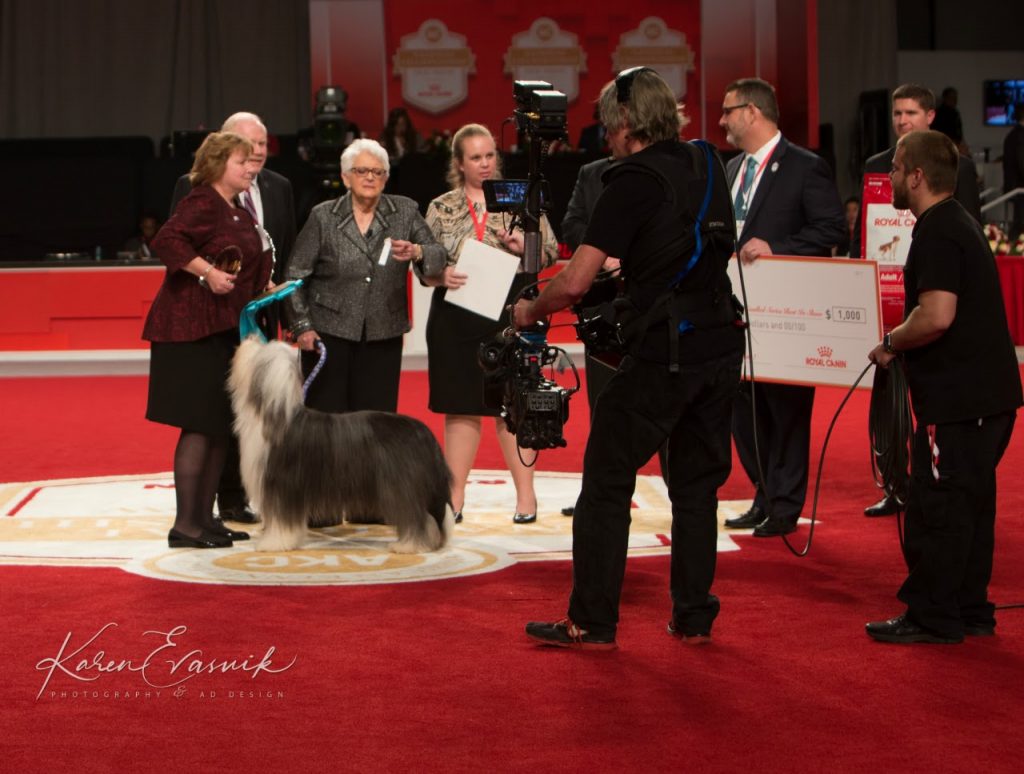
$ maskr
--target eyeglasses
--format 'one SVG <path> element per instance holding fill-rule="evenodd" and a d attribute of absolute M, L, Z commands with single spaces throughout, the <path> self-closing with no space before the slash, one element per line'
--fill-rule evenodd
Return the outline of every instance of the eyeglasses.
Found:
<path fill-rule="evenodd" d="M 736 105 L 727 107 L 723 106 L 722 111 L 722 116 L 728 116 L 734 111 L 742 108 L 749 107 L 751 103 L 741 103 Z"/>
<path fill-rule="evenodd" d="M 364 177 L 371 176 L 376 179 L 380 179 L 384 177 L 388 174 L 387 170 L 380 168 L 358 167 L 354 167 L 350 169 L 350 173 L 360 177 Z"/>

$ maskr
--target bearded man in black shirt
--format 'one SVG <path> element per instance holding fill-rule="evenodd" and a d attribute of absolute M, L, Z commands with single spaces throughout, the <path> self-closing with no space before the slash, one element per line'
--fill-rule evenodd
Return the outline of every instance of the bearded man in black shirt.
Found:
<path fill-rule="evenodd" d="M 1008 327 L 994 259 L 980 227 L 954 197 L 958 153 L 950 138 L 932 130 L 907 133 L 898 143 L 890 174 L 895 208 L 911 210 L 917 219 L 904 274 L 906 318 L 869 353 L 870 360 L 885 368 L 898 356 L 903 356 L 917 426 L 913 440 L 904 551 L 909 573 L 898 594 L 907 611 L 894 619 L 866 624 L 867 633 L 876 640 L 900 643 L 923 642 L 949 644 L 961 642 L 965 635 L 983 636 L 995 633 L 994 606 L 986 595 L 992 569 L 996 504 L 996 467 L 1009 442 L 1022 394 L 1019 371 Z"/>
<path fill-rule="evenodd" d="M 710 592 L 717 558 L 717 493 L 731 469 L 730 431 L 732 402 L 738 386 L 743 339 L 726 267 L 735 244 L 735 225 L 724 169 L 713 148 L 678 141 L 682 120 L 671 88 L 651 69 L 633 67 L 603 88 L 598 106 L 616 162 L 602 176 L 605 185 L 581 243 L 569 265 L 532 301 L 520 301 L 515 308 L 516 327 L 523 328 L 583 298 L 608 255 L 620 258 L 625 290 L 627 355 L 597 400 L 584 459 L 582 490 L 575 507 L 573 542 L 574 581 L 566 619 L 527 624 L 527 634 L 542 644 L 596 648 L 615 648 L 619 601 L 626 563 L 631 501 L 639 468 L 667 441 L 668 489 L 672 503 L 671 634 L 690 642 L 707 642 L 720 603 Z"/>

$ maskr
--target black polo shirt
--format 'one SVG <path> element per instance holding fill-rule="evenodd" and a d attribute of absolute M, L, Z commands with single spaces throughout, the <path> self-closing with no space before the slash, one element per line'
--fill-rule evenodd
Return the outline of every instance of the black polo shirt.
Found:
<path fill-rule="evenodd" d="M 932 424 L 968 420 L 1013 410 L 1022 405 L 1022 391 L 1018 365 L 1009 331 L 993 255 L 979 225 L 955 199 L 949 198 L 929 208 L 918 218 L 905 268 L 906 316 L 917 306 L 920 293 L 932 290 L 948 291 L 958 296 L 956 314 L 952 324 L 940 338 L 930 344 L 907 351 L 905 355 L 914 413 L 919 423 Z"/>

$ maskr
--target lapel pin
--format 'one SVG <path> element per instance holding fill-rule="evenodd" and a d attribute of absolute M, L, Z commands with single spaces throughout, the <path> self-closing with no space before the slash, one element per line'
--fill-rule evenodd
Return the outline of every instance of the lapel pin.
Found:
<path fill-rule="evenodd" d="M 771 167 L 771 172 L 774 173 L 778 171 L 779 166 L 778 162 L 774 162 Z"/>

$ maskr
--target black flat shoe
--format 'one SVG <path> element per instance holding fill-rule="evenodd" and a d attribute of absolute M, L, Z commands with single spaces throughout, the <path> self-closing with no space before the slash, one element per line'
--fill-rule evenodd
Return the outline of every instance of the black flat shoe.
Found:
<path fill-rule="evenodd" d="M 518 512 L 514 514 L 513 519 L 514 523 L 519 524 L 526 524 L 535 522 L 537 520 L 537 516 L 536 512 L 527 514 Z"/>
<path fill-rule="evenodd" d="M 194 538 L 184 534 L 172 528 L 168 534 L 168 546 L 171 548 L 220 548 L 232 546 L 232 541 L 225 536 L 205 530 L 203 530 L 198 538 Z"/>
<path fill-rule="evenodd" d="M 242 541 L 251 539 L 249 533 L 242 531 L 233 530 L 227 527 L 220 520 L 214 519 L 214 525 L 206 528 L 206 532 L 210 534 L 222 536 L 232 541 Z"/>

